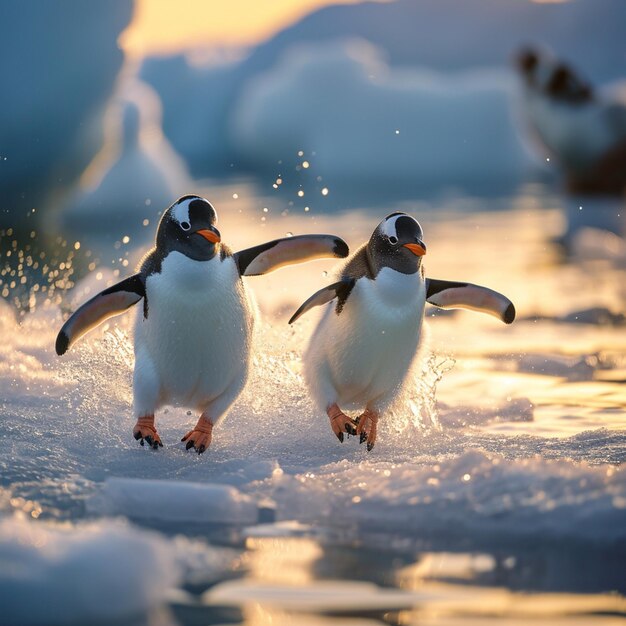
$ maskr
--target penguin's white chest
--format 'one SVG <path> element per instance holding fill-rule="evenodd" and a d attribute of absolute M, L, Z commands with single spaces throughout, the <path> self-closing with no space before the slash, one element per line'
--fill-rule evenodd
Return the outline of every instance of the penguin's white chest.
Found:
<path fill-rule="evenodd" d="M 312 340 L 308 355 L 317 371 L 314 375 L 324 376 L 324 371 L 328 372 L 330 382 L 337 392 L 340 403 L 362 405 L 397 390 L 405 378 L 419 345 L 425 302 L 425 284 L 419 272 L 408 275 L 384 267 L 374 280 L 358 279 L 339 316 L 333 306 L 327 310 Z"/>
<path fill-rule="evenodd" d="M 147 318 L 141 310 L 136 318 L 135 341 L 135 352 L 138 365 L 143 358 L 149 360 L 156 371 L 160 386 L 161 403 L 197 406 L 219 397 L 235 381 L 246 374 L 253 326 L 253 306 L 232 258 L 220 259 L 217 255 L 209 261 L 195 261 L 177 252 L 172 252 L 164 259 L 161 273 L 148 276 L 146 283 L 148 310 Z"/>

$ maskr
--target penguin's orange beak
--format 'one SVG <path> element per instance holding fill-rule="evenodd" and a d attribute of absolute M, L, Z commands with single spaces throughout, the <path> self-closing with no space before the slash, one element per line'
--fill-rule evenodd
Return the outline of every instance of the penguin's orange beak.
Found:
<path fill-rule="evenodd" d="M 200 235 L 212 243 L 217 243 L 221 241 L 220 234 L 216 231 L 211 230 L 207 229 L 197 230 L 196 233 Z"/>
<path fill-rule="evenodd" d="M 422 256 L 426 254 L 426 246 L 421 242 L 419 243 L 411 243 L 403 244 L 404 247 L 408 248 L 411 252 L 417 256 Z"/>

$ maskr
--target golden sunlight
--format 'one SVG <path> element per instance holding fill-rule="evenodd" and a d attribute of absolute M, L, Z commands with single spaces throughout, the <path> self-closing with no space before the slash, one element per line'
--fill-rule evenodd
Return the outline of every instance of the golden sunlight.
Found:
<path fill-rule="evenodd" d="M 334 3 L 333 0 L 274 0 L 268 3 L 260 3 L 255 0 L 231 0 L 226 3 L 197 0 L 179 0 L 174 3 L 167 0 L 137 0 L 134 18 L 127 30 L 120 36 L 120 44 L 129 56 L 137 58 L 145 55 L 172 53 L 195 47 L 244 46 L 253 45 L 317 8 Z M 359 0 L 341 0 L 345 3 L 354 2 Z"/>

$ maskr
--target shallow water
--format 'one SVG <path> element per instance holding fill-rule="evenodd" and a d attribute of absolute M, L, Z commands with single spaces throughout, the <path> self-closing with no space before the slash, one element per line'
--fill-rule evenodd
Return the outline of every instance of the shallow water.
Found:
<path fill-rule="evenodd" d="M 378 443 L 369 455 L 352 437 L 341 445 L 307 399 L 301 375 L 301 356 L 316 317 L 308 314 L 290 328 L 285 322 L 302 300 L 331 280 L 332 261 L 320 261 L 248 280 L 259 302 L 260 318 L 252 379 L 225 421 L 216 429 L 210 450 L 201 456 L 186 452 L 179 438 L 196 419 L 184 409 L 169 408 L 156 417 L 165 447 L 157 452 L 139 447 L 131 435 L 131 315 L 118 317 L 80 341 L 63 359 L 55 356 L 52 345 L 65 311 L 130 271 L 145 251 L 159 217 L 152 211 L 142 232 L 79 233 L 52 216 L 0 239 L 4 303 L 0 301 L 0 487 L 0 596 L 13 623 L 76 623 L 101 623 L 392 624 L 609 624 L 623 622 L 626 550 L 626 475 L 621 465 L 626 455 L 626 324 L 622 313 L 626 299 L 626 247 L 620 238 L 595 229 L 601 213 L 616 231 L 623 220 L 623 206 L 565 199 L 542 185 L 529 185 L 498 198 L 449 195 L 377 206 L 318 205 L 289 205 L 288 197 L 266 194 L 263 186 L 243 183 L 200 189 L 217 207 L 223 239 L 236 250 L 291 232 L 334 232 L 356 248 L 387 213 L 400 208 L 418 217 L 425 231 L 427 276 L 481 283 L 506 293 L 516 304 L 518 319 L 511 327 L 472 312 L 428 312 L 429 343 L 404 395 L 382 423 Z M 35 594 L 42 600 L 35 608 L 25 600 Z M 567 249 L 555 242 L 565 232 Z"/>

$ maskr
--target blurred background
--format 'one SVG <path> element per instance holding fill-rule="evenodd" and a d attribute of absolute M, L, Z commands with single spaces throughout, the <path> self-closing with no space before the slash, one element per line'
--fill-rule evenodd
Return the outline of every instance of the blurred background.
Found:
<path fill-rule="evenodd" d="M 118 255 L 106 251 L 124 235 L 148 243 L 160 211 L 185 192 L 202 192 L 212 200 L 222 197 L 220 213 L 253 212 L 252 221 L 374 208 L 377 216 L 404 203 L 454 202 L 459 209 L 478 199 L 480 206 L 529 190 L 553 207 L 555 193 L 563 221 L 552 238 L 569 254 L 575 233 L 587 225 L 610 233 L 608 244 L 623 253 L 624 220 L 620 202 L 605 202 L 605 196 L 622 199 L 626 126 L 623 84 L 626 50 L 623 32 L 626 8 L 620 0 L 531 1 L 522 0 L 406 0 L 334 4 L 326 0 L 279 0 L 267 6 L 245 0 L 235 0 L 223 6 L 199 0 L 117 0 L 98 2 L 28 0 L 3 6 L 0 65 L 5 85 L 0 122 L 0 241 L 3 250 L 2 296 L 8 297 L 7 277 L 17 277 L 15 298 L 48 277 L 27 263 L 25 283 L 7 254 L 13 241 L 29 243 L 32 258 L 44 252 L 51 268 L 69 260 L 54 253 L 71 239 L 95 247 L 94 257 L 117 263 Z M 74 279 L 95 262 L 84 263 L 85 247 L 70 265 Z M 589 102 L 576 101 L 574 92 L 582 84 L 596 87 Z M 609 161 L 611 184 L 594 184 Z M 590 199 L 560 195 L 566 189 L 593 193 Z M 608 243 L 591 238 L 591 248 Z M 572 175 L 586 184 L 569 184 Z M 558 77 L 563 66 L 570 74 Z"/>

